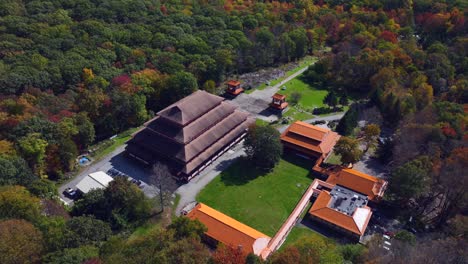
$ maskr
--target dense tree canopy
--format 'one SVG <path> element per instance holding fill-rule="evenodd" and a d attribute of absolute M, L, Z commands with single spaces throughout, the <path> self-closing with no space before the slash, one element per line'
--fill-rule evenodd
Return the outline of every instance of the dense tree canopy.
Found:
<path fill-rule="evenodd" d="M 280 134 L 274 127 L 268 126 L 263 126 L 255 125 L 250 127 L 245 143 L 246 153 L 248 157 L 253 163 L 253 165 L 263 169 L 269 169 L 273 168 L 276 163 L 280 160 L 283 150 L 282 145 L 279 138 Z"/>

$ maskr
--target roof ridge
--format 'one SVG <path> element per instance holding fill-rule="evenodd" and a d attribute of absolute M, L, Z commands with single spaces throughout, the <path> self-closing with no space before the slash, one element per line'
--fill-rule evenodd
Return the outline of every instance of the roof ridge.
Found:
<path fill-rule="evenodd" d="M 219 214 L 227 218 L 229 218 L 240 224 L 240 226 L 244 228 L 251 229 L 250 231 L 252 231 L 256 232 L 263 237 L 270 238 L 269 236 L 245 224 L 221 212 L 203 203 L 198 203 L 199 207 L 197 208 L 199 212 L 204 213 L 204 214 L 209 216 L 214 220 L 218 222 L 222 223 L 232 229 L 239 231 L 244 234 L 251 238 L 255 239 L 255 240 L 259 238 L 260 237 L 256 237 L 251 234 L 245 232 L 233 226 L 225 221 L 221 221 L 220 219 L 209 214 L 201 210 L 202 208 L 214 211 Z"/>

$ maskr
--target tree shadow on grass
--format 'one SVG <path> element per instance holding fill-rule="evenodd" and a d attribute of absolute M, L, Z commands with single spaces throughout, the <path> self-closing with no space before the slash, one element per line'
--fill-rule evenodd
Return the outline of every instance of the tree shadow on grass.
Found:
<path fill-rule="evenodd" d="M 249 160 L 245 157 L 241 157 L 236 161 L 226 170 L 221 173 L 221 180 L 224 184 L 228 186 L 237 185 L 243 185 L 261 176 L 268 174 L 271 171 L 267 170 L 263 170 L 258 168 Z"/>
<path fill-rule="evenodd" d="M 307 177 L 313 179 L 317 178 L 312 174 L 312 169 L 316 161 L 315 159 L 310 159 L 303 157 L 297 155 L 292 152 L 284 152 L 282 158 L 282 159 L 299 167 L 301 167 L 309 171 L 309 175 L 308 173 Z"/>

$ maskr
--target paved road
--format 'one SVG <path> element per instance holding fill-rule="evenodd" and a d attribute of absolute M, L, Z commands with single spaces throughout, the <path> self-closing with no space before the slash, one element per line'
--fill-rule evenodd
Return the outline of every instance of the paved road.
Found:
<path fill-rule="evenodd" d="M 175 192 L 180 195 L 180 200 L 176 209 L 176 215 L 180 215 L 182 209 L 187 205 L 196 201 L 196 197 L 199 192 L 218 175 L 227 168 L 239 157 L 245 154 L 242 143 L 240 143 L 231 150 L 225 153 L 219 158 L 202 173 L 193 179 L 188 183 L 179 187 Z"/>
<path fill-rule="evenodd" d="M 329 122 L 330 121 L 340 120 L 344 115 L 346 113 L 342 112 L 340 113 L 328 116 L 322 117 L 316 117 L 311 119 L 305 120 L 303 120 L 303 122 L 310 123 L 321 120 Z M 278 128 L 278 130 L 281 132 L 279 133 L 283 133 L 289 125 L 285 125 Z"/>

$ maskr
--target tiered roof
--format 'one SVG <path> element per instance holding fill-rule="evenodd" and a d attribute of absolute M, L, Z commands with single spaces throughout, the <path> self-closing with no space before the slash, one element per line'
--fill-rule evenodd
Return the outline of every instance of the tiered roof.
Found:
<path fill-rule="evenodd" d="M 353 169 L 343 169 L 335 173 L 331 174 L 327 180 L 327 183 L 343 186 L 368 196 L 370 200 L 374 200 L 382 197 L 387 185 L 386 181 L 381 179 L 358 171 Z"/>
<path fill-rule="evenodd" d="M 171 105 L 157 113 L 156 117 L 146 123 L 145 128 L 134 135 L 127 146 L 127 150 L 146 161 L 150 163 L 157 161 L 155 155 L 164 157 L 172 161 L 180 172 L 188 174 L 201 165 L 208 159 L 242 134 L 252 122 L 248 114 L 237 110 L 235 106 L 223 101 L 223 98 L 203 91 L 196 91 L 191 95 Z"/>
<path fill-rule="evenodd" d="M 323 156 L 329 153 L 332 149 L 340 137 L 337 133 L 330 130 L 299 121 L 297 121 L 290 126 L 281 136 L 282 142 L 288 144 L 288 146 L 294 146 L 300 149 L 308 151 L 317 156 Z"/>
<path fill-rule="evenodd" d="M 245 254 L 253 253 L 259 255 L 267 246 L 271 238 L 264 234 L 230 217 L 200 202 L 195 208 L 190 211 L 186 216 L 193 220 L 197 219 L 207 227 L 206 235 L 228 246 L 236 248 L 240 247 Z"/>

